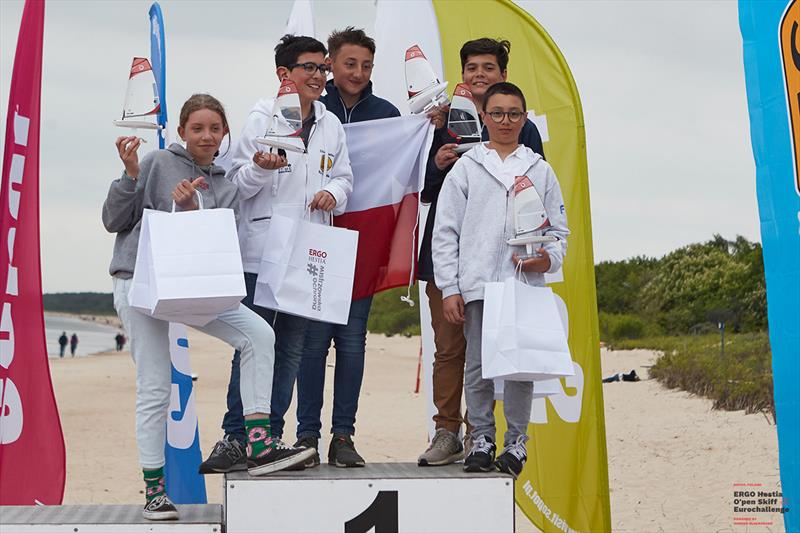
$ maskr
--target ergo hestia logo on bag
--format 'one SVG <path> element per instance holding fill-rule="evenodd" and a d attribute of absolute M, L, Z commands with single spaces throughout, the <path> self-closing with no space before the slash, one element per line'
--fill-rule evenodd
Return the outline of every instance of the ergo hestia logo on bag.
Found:
<path fill-rule="evenodd" d="M 308 249 L 307 269 L 306 270 L 311 278 L 312 288 L 312 310 L 322 312 L 322 299 L 324 284 L 327 252 L 323 250 Z"/>

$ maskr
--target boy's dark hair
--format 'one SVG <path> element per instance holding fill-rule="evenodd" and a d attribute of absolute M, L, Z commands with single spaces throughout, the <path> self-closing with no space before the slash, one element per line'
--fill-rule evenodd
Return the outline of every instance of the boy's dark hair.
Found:
<path fill-rule="evenodd" d="M 511 44 L 509 40 L 498 40 L 490 38 L 481 38 L 475 40 L 467 41 L 462 47 L 460 51 L 461 64 L 463 73 L 466 64 L 470 56 L 489 54 L 495 56 L 501 71 L 506 71 L 508 63 Z"/>
<path fill-rule="evenodd" d="M 498 94 L 516 96 L 521 99 L 523 112 L 527 109 L 525 97 L 520 88 L 512 83 L 508 82 L 500 82 L 492 85 L 488 88 L 483 98 L 483 103 L 482 105 L 484 113 L 487 108 L 487 103 L 492 96 Z"/>
<path fill-rule="evenodd" d="M 374 39 L 368 36 L 363 29 L 357 29 L 352 26 L 348 26 L 343 30 L 334 30 L 328 38 L 327 42 L 330 56 L 335 56 L 344 44 L 355 45 L 363 47 L 370 51 L 374 56 L 376 48 Z"/>
<path fill-rule="evenodd" d="M 327 56 L 327 51 L 324 44 L 312 37 L 286 34 L 280 40 L 275 49 L 275 61 L 276 67 L 287 67 L 292 64 L 296 63 L 299 56 L 304 53 L 321 53 Z"/>

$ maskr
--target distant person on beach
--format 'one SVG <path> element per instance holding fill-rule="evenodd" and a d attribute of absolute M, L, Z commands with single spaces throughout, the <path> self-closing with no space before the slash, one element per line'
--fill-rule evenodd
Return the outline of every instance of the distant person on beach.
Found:
<path fill-rule="evenodd" d="M 116 343 L 116 350 L 118 351 L 122 351 L 124 347 L 126 340 L 126 339 L 125 335 L 121 332 L 120 332 L 116 335 L 115 339 Z"/>
<path fill-rule="evenodd" d="M 124 165 L 122 176 L 112 182 L 103 206 L 102 217 L 105 228 L 116 235 L 110 270 L 113 280 L 115 308 L 131 340 L 132 356 L 136 366 L 136 436 L 145 485 L 146 502 L 142 514 L 148 520 L 172 520 L 178 518 L 178 510 L 166 494 L 164 473 L 167 418 L 171 387 L 171 363 L 169 349 L 169 323 L 131 309 L 128 298 L 133 276 L 143 212 L 148 209 L 171 212 L 174 204 L 182 211 L 198 209 L 196 195 L 200 195 L 205 209 L 224 208 L 238 210 L 238 191 L 236 186 L 225 178 L 225 170 L 213 164 L 221 142 L 229 130 L 223 106 L 216 98 L 206 94 L 195 94 L 184 103 L 179 116 L 178 134 L 187 146 L 173 142 L 167 149 L 150 152 L 139 161 L 137 152 L 141 141 L 137 136 L 119 137 L 116 142 L 118 153 Z M 272 387 L 275 337 L 269 324 L 242 304 L 235 309 L 225 312 L 198 330 L 225 341 L 241 353 L 241 397 L 247 441 L 247 457 L 245 465 L 251 475 L 262 475 L 303 463 L 314 451 L 286 446 L 270 435 L 270 394 Z"/>
<path fill-rule="evenodd" d="M 73 333 L 70 339 L 70 348 L 71 356 L 74 357 L 78 344 L 79 340 L 77 334 Z"/>
<path fill-rule="evenodd" d="M 490 142 L 478 145 L 459 158 L 445 179 L 439 194 L 432 243 L 432 255 L 436 285 L 442 292 L 442 311 L 448 323 L 463 327 L 466 343 L 466 365 L 464 375 L 464 389 L 473 445 L 463 464 L 466 472 L 487 472 L 497 469 L 518 478 L 527 459 L 526 443 L 531 411 L 533 383 L 529 381 L 505 381 L 503 407 L 507 425 L 503 452 L 496 458 L 496 431 L 494 413 L 494 380 L 482 378 L 481 350 L 485 284 L 513 277 L 518 268 L 529 285 L 544 286 L 544 273 L 557 271 L 561 266 L 569 232 L 559 183 L 550 165 L 539 155 L 518 140 L 526 119 L 526 102 L 522 91 L 512 83 L 502 82 L 490 86 L 483 97 L 481 114 Z M 532 257 L 522 259 L 526 247 L 508 245 L 507 240 L 514 237 L 515 213 L 509 206 L 509 196 L 520 176 L 527 177 L 542 199 L 550 225 L 541 230 L 541 235 L 554 236 L 558 240 L 542 245 Z"/>
<path fill-rule="evenodd" d="M 66 332 L 62 332 L 62 333 L 58 340 L 59 345 L 60 349 L 60 357 L 63 358 L 65 354 L 66 347 L 69 341 L 68 336 L 67 338 Z"/>

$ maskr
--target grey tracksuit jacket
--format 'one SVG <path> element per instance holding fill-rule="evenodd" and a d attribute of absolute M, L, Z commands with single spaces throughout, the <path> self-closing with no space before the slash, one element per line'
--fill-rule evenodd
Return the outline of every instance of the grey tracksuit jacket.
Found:
<path fill-rule="evenodd" d="M 514 275 L 513 253 L 525 254 L 525 246 L 509 246 L 506 241 L 514 236 L 513 191 L 513 177 L 495 175 L 497 165 L 490 164 L 490 149 L 482 144 L 463 155 L 447 175 L 438 199 L 432 243 L 432 253 L 435 281 L 444 298 L 460 293 L 466 303 L 483 299 L 484 285 L 488 282 L 501 281 Z M 556 236 L 558 241 L 544 244 L 551 260 L 550 273 L 556 272 L 561 266 L 566 250 L 566 240 L 569 233 L 560 186 L 553 170 L 543 157 L 521 144 L 512 157 L 516 158 L 517 175 L 527 175 L 543 201 L 550 225 L 534 234 Z M 526 275 L 529 285 L 544 285 L 544 274 L 530 272 Z"/>
<path fill-rule="evenodd" d="M 109 271 L 112 276 L 127 279 L 132 278 L 136 259 L 141 221 L 144 209 L 171 211 L 173 203 L 171 193 L 182 179 L 193 180 L 199 176 L 204 176 L 209 187 L 206 191 L 199 189 L 205 209 L 224 208 L 238 209 L 238 191 L 236 186 L 225 178 L 225 169 L 215 165 L 203 167 L 197 165 L 188 151 L 181 144 L 173 143 L 166 149 L 148 153 L 141 159 L 139 177 L 135 182 L 123 172 L 122 176 L 112 182 L 102 210 L 102 220 L 107 231 L 117 234 Z"/>

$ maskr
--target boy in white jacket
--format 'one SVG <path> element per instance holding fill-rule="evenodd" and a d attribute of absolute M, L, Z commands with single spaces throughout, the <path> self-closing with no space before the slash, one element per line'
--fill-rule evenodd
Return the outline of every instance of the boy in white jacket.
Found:
<path fill-rule="evenodd" d="M 502 454 L 495 459 L 494 383 L 481 378 L 481 337 L 484 285 L 489 282 L 501 281 L 513 275 L 518 265 L 531 285 L 544 285 L 544 272 L 556 272 L 560 268 L 566 249 L 566 239 L 569 233 L 559 184 L 550 165 L 530 149 L 517 142 L 526 117 L 525 98 L 519 88 L 510 83 L 504 82 L 490 86 L 483 100 L 483 122 L 489 134 L 489 142 L 473 148 L 457 161 L 445 180 L 438 200 L 432 244 L 435 283 L 442 291 L 444 317 L 453 324 L 463 324 L 467 343 L 464 388 L 469 419 L 472 425 L 473 447 L 464 464 L 465 471 L 489 471 L 497 468 L 518 477 L 527 458 L 526 445 L 533 386 L 531 382 L 507 381 L 504 386 L 504 412 L 508 425 Z M 542 199 L 550 224 L 536 234 L 556 236 L 557 240 L 544 245 L 534 258 L 521 259 L 525 247 L 508 245 L 507 240 L 514 237 L 515 230 L 512 197 L 516 176 L 527 176 Z"/>
<path fill-rule="evenodd" d="M 247 293 L 244 303 L 272 325 L 276 336 L 274 373 L 270 419 L 272 437 L 279 438 L 283 436 L 284 416 L 290 403 L 303 348 L 307 319 L 256 306 L 253 301 L 258 270 L 264 247 L 270 245 L 265 238 L 273 214 L 301 218 L 308 211 L 312 222 L 329 223 L 330 215 L 343 213 L 352 188 L 353 178 L 342 125 L 337 117 L 318 100 L 324 88 L 329 67 L 325 62 L 327 51 L 322 43 L 311 37 L 285 35 L 275 49 L 276 74 L 280 80 L 288 79 L 294 82 L 299 93 L 303 123 L 301 137 L 305 146 L 305 153 L 275 151 L 255 142 L 255 138 L 264 136 L 272 117 L 273 99 L 260 100 L 250 112 L 232 157 L 233 164 L 227 176 L 238 187 L 240 200 L 239 233 Z M 223 419 L 224 439 L 218 442 L 208 459 L 200 467 L 200 473 L 222 473 L 245 468 L 244 444 L 246 440 L 239 387 L 239 352 L 234 354 L 227 398 L 228 411 Z"/>

